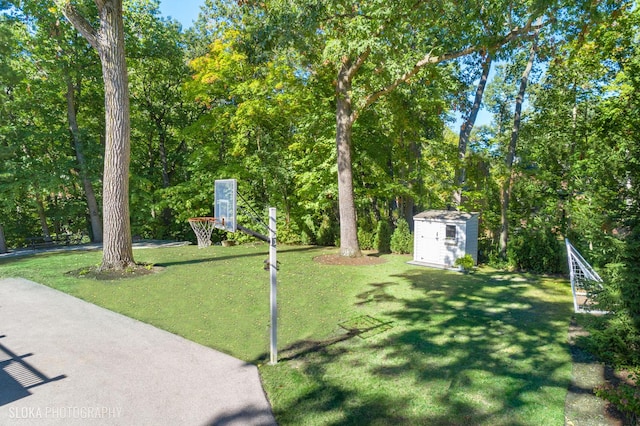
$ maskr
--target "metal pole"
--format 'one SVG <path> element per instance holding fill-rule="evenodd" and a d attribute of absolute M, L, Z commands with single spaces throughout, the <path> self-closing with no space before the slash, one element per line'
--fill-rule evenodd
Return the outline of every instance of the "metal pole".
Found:
<path fill-rule="evenodd" d="M 269 255 L 270 277 L 270 306 L 271 318 L 270 341 L 270 364 L 277 364 L 277 260 L 276 237 L 276 208 L 269 208 L 269 238 L 270 242 Z"/>

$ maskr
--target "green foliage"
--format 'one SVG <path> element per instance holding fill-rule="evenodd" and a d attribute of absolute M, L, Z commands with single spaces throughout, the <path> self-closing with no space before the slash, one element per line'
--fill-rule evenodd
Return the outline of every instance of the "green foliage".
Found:
<path fill-rule="evenodd" d="M 590 352 L 596 355 L 600 359 L 617 368 L 638 368 L 640 365 L 640 334 L 634 326 L 632 319 L 625 313 L 618 312 L 601 318 L 594 318 L 586 322 L 585 326 L 590 333 L 587 338 L 582 339 L 581 344 Z"/>
<path fill-rule="evenodd" d="M 413 252 L 413 237 L 410 231 L 409 226 L 407 222 L 404 218 L 397 219 L 396 227 L 392 234 L 390 244 L 390 248 L 392 253 L 404 254 L 408 254 Z"/>
<path fill-rule="evenodd" d="M 378 222 L 376 231 L 375 244 L 376 250 L 380 253 L 391 253 L 391 227 L 388 221 L 383 219 Z"/>
<path fill-rule="evenodd" d="M 622 280 L 618 284 L 622 299 L 622 305 L 633 321 L 636 336 L 640 339 L 640 279 L 639 272 L 640 266 L 638 263 L 640 256 L 637 243 L 627 248 L 628 252 L 626 258 L 626 267 L 622 276 Z"/>
<path fill-rule="evenodd" d="M 459 267 L 460 268 L 466 273 L 470 272 L 473 268 L 475 264 L 473 257 L 469 254 L 465 254 L 464 256 L 460 257 L 455 260 L 454 265 Z"/>
<path fill-rule="evenodd" d="M 548 227 L 543 227 L 539 228 L 522 228 L 517 230 L 511 235 L 507 252 L 508 263 L 519 270 L 528 271 L 536 273 L 560 273 L 566 270 L 565 259 L 564 253 L 565 249 L 563 243 L 559 240 L 557 235 Z"/>
<path fill-rule="evenodd" d="M 619 28 L 603 25 L 593 36 L 602 49 L 590 52 L 592 54 L 605 55 L 614 48 L 617 52 L 613 73 L 615 77 L 609 89 L 617 91 L 617 96 L 599 99 L 593 115 L 594 144 L 588 148 L 598 156 L 599 161 L 581 162 L 583 168 L 598 184 L 589 201 L 599 208 L 594 213 L 605 218 L 600 223 L 603 232 L 617 234 L 615 244 L 599 244 L 595 247 L 613 247 L 609 255 L 611 264 L 607 270 L 607 277 L 604 294 L 607 308 L 613 312 L 592 330 L 588 345 L 599 355 L 616 366 L 640 367 L 640 189 L 639 139 L 637 129 L 640 124 L 640 80 L 637 75 L 640 70 L 640 49 L 637 42 L 638 29 L 640 25 L 640 11 L 636 10 L 628 14 L 623 14 L 617 22 Z M 610 67 L 614 64 L 593 60 L 592 65 Z"/>
<path fill-rule="evenodd" d="M 277 226 L 277 234 L 278 244 L 302 244 L 301 233 L 292 221 L 280 223 L 280 220 Z"/>
<path fill-rule="evenodd" d="M 638 250 L 638 239 L 640 233 L 634 231 L 625 239 L 625 251 L 621 254 L 622 262 L 608 265 L 605 276 L 605 283 L 604 290 L 598 294 L 599 302 L 603 309 L 614 313 L 599 321 L 591 323 L 589 329 L 591 335 L 587 340 L 588 349 L 614 366 L 636 368 L 640 367 L 640 288 L 640 277 L 637 263 L 640 259 L 640 254 Z"/>
<path fill-rule="evenodd" d="M 375 250 L 375 235 L 373 232 L 365 230 L 366 229 L 359 228 L 358 233 L 358 238 L 359 244 L 361 249 L 366 250 Z"/>
<path fill-rule="evenodd" d="M 336 223 L 331 221 L 326 215 L 322 220 L 322 221 L 317 231 L 316 238 L 317 244 L 324 246 L 332 246 L 336 245 L 339 237 L 339 228 Z"/>
<path fill-rule="evenodd" d="M 600 386 L 595 389 L 595 395 L 608 401 L 616 407 L 619 411 L 625 415 L 626 419 L 626 424 L 633 425 L 637 425 L 640 420 L 640 374 L 636 373 L 631 373 L 627 378 L 630 383 L 623 382 L 617 385 L 608 385 Z"/>

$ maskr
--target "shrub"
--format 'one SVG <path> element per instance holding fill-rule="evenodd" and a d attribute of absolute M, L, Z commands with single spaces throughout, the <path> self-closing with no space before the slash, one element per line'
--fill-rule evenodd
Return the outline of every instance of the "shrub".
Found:
<path fill-rule="evenodd" d="M 309 244 L 313 245 L 317 244 L 316 233 L 316 227 L 314 219 L 310 214 L 305 217 L 300 219 L 297 226 L 301 229 L 301 233 L 300 237 L 302 244 Z"/>
<path fill-rule="evenodd" d="M 622 383 L 616 386 L 610 385 L 600 386 L 595 389 L 595 394 L 599 397 L 608 401 L 614 405 L 619 411 L 625 415 L 627 421 L 626 424 L 636 425 L 640 419 L 640 388 L 637 386 L 640 385 L 640 375 L 637 373 L 628 375 L 628 379 L 635 384 L 626 383 Z"/>
<path fill-rule="evenodd" d="M 404 254 L 412 253 L 413 245 L 413 238 L 411 233 L 407 222 L 404 218 L 400 218 L 397 222 L 396 228 L 391 236 L 390 245 L 391 252 L 395 253 Z"/>
<path fill-rule="evenodd" d="M 277 235 L 278 243 L 285 244 L 301 244 L 303 241 L 301 236 L 301 232 L 297 230 L 294 223 L 290 222 L 277 223 Z"/>
<path fill-rule="evenodd" d="M 330 246 L 335 245 L 339 234 L 339 230 L 338 230 L 336 225 L 332 223 L 330 219 L 325 216 L 317 232 L 316 238 L 318 245 L 325 246 Z"/>
<path fill-rule="evenodd" d="M 507 252 L 507 263 L 518 269 L 536 273 L 561 273 L 566 270 L 564 250 L 563 244 L 551 230 L 548 226 L 540 228 L 528 228 L 520 229 L 513 233 L 509 241 Z"/>
<path fill-rule="evenodd" d="M 624 239 L 624 250 L 620 255 L 621 262 L 608 264 L 605 273 L 605 284 L 603 290 L 598 295 L 599 306 L 613 313 L 598 321 L 594 321 L 588 329 L 590 333 L 587 344 L 590 351 L 616 367 L 629 368 L 640 368 L 640 232 L 634 230 Z"/>
<path fill-rule="evenodd" d="M 362 229 L 358 229 L 358 238 L 359 244 L 361 249 L 366 250 L 373 250 L 375 247 L 375 236 L 373 232 Z"/>
<path fill-rule="evenodd" d="M 586 327 L 590 334 L 589 336 L 581 340 L 581 344 L 590 352 L 594 354 L 604 361 L 612 365 L 617 368 L 637 368 L 640 364 L 640 334 L 635 327 L 632 319 L 626 312 L 622 311 L 605 317 L 592 319 Z"/>
<path fill-rule="evenodd" d="M 454 265 L 459 267 L 466 273 L 472 270 L 474 266 L 475 263 L 473 257 L 469 254 L 465 254 L 465 255 L 455 260 Z"/>
<path fill-rule="evenodd" d="M 390 253 L 391 251 L 390 245 L 391 235 L 391 229 L 389 223 L 385 220 L 381 220 L 378 224 L 377 228 L 377 232 L 375 240 L 375 244 L 376 248 L 379 253 Z"/>

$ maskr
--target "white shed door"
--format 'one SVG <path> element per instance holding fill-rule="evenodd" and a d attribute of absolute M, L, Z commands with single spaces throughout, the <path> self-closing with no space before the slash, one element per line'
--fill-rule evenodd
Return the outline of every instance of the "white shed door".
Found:
<path fill-rule="evenodd" d="M 415 237 L 414 246 L 414 260 L 416 261 L 437 264 L 443 264 L 442 253 L 442 248 L 446 230 L 444 224 L 440 222 L 416 221 L 414 232 Z"/>

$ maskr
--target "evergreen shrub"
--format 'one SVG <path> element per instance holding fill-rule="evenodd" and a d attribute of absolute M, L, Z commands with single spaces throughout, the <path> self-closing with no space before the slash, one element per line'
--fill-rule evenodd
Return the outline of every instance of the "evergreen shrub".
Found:
<path fill-rule="evenodd" d="M 317 244 L 323 246 L 331 246 L 335 245 L 339 235 L 339 228 L 327 217 L 325 217 L 322 222 L 317 232 L 316 237 Z"/>
<path fill-rule="evenodd" d="M 361 250 L 373 250 L 375 247 L 375 236 L 373 232 L 362 229 L 358 229 L 358 239 Z"/>
<path fill-rule="evenodd" d="M 377 231 L 375 241 L 375 247 L 379 253 L 391 253 L 390 241 L 391 243 L 391 228 L 387 220 L 382 220 L 378 222 Z"/>
<path fill-rule="evenodd" d="M 412 253 L 413 249 L 413 237 L 409 228 L 408 222 L 404 218 L 400 218 L 397 222 L 396 227 L 391 237 L 390 244 L 391 253 L 406 254 Z"/>
<path fill-rule="evenodd" d="M 545 273 L 554 274 L 566 272 L 566 265 L 565 248 L 563 242 L 547 227 L 539 228 L 523 228 L 516 231 L 510 236 L 507 252 L 507 263 L 517 269 L 535 273 Z"/>

